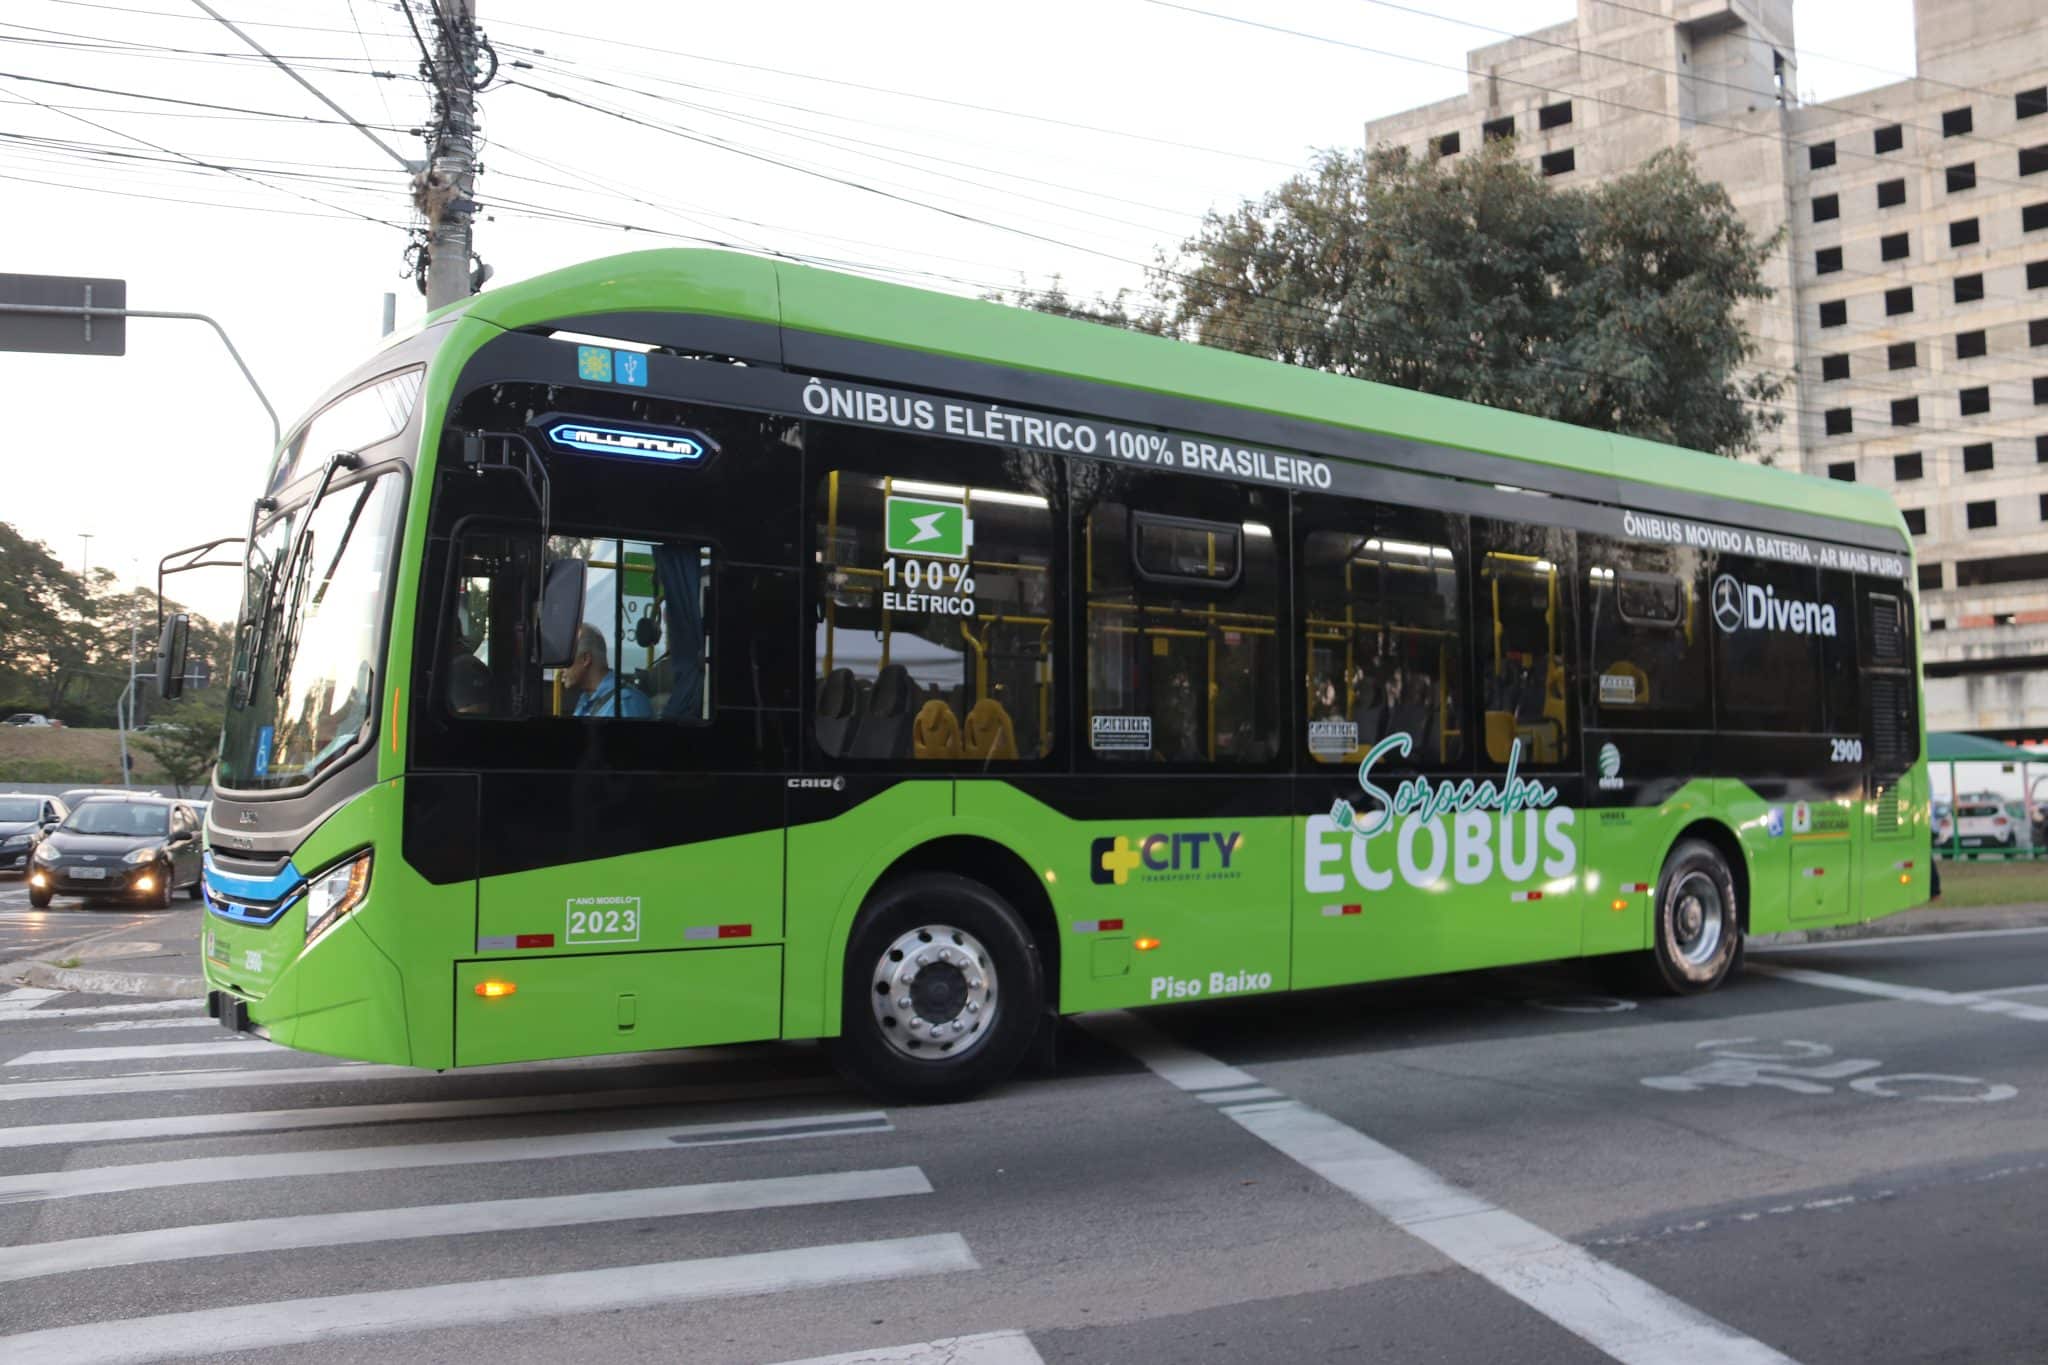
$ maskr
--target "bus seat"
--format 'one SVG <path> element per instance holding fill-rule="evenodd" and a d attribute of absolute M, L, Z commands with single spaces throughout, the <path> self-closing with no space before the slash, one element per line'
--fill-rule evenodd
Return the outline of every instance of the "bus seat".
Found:
<path fill-rule="evenodd" d="M 951 706 L 943 700 L 933 699 L 925 702 L 914 720 L 912 733 L 914 757 L 923 760 L 961 758 L 961 725 Z"/>
<path fill-rule="evenodd" d="M 1513 742 L 1517 735 L 1517 725 L 1515 713 L 1510 710 L 1496 710 L 1490 709 L 1485 712 L 1485 742 L 1489 760 L 1498 764 L 1505 764 L 1511 755 Z"/>
<path fill-rule="evenodd" d="M 1012 719 L 1003 705 L 992 698 L 983 698 L 969 711 L 966 728 L 965 753 L 967 758 L 987 760 L 1015 760 L 1019 757 Z"/>
<path fill-rule="evenodd" d="M 911 752 L 911 734 L 919 690 L 904 665 L 892 664 L 881 669 L 870 692 L 853 741 L 852 755 L 864 758 L 908 758 Z"/>
<path fill-rule="evenodd" d="M 859 699 L 855 676 L 850 668 L 835 668 L 818 684 L 815 714 L 815 724 L 818 743 L 824 753 L 836 756 L 848 754 L 859 720 Z"/>

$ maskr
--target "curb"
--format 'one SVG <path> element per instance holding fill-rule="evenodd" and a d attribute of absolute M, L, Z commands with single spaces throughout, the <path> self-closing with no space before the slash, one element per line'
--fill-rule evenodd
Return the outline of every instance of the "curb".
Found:
<path fill-rule="evenodd" d="M 40 961 L 31 961 L 13 979 L 27 986 L 82 993 L 173 999 L 204 997 L 203 978 L 157 973 L 59 968 Z"/>
<path fill-rule="evenodd" d="M 91 943 L 133 934 L 133 925 L 103 931 L 38 949 L 39 956 L 13 959 L 0 964 L 0 980 L 39 988 L 97 994 L 130 995 L 151 998 L 203 998 L 205 991 L 203 977 L 87 968 L 61 968 L 48 961 Z"/>
<path fill-rule="evenodd" d="M 1945 912 L 1910 912 L 1858 924 L 1787 932 L 1751 938 L 1750 947 L 1761 949 L 1799 944 L 1879 939 L 1911 935 L 1940 934 L 2014 928 L 2048 927 L 2048 904 L 2024 903 L 2009 907 L 1993 907 Z"/>

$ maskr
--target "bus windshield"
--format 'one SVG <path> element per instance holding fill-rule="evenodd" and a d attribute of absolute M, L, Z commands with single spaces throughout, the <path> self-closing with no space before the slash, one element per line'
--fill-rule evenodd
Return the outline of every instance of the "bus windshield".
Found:
<path fill-rule="evenodd" d="M 230 789 L 272 789 L 310 782 L 372 730 L 375 717 L 377 655 L 403 496 L 403 479 L 388 475 L 333 491 L 310 513 L 304 503 L 272 517 L 251 542 L 219 768 L 219 784 Z M 310 526 L 297 558 L 292 555 L 301 522 L 310 515 Z"/>

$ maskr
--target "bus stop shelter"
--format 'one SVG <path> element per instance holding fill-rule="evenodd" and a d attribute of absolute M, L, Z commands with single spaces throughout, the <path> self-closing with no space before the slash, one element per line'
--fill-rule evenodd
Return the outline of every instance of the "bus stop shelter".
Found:
<path fill-rule="evenodd" d="M 1951 844 L 1945 851 L 1952 858 L 1960 855 L 1960 821 L 1952 817 L 1961 797 L 1957 768 L 1959 764 L 1998 763 L 2002 768 L 2015 770 L 2020 774 L 2021 797 L 2027 832 L 2027 842 L 2012 849 L 2012 856 L 2041 857 L 2043 850 L 2033 847 L 2032 831 L 2036 806 L 2030 765 L 2048 767 L 2048 756 L 1983 736 L 1964 732 L 1929 732 L 1927 738 L 1929 764 L 1946 764 L 1950 778 Z"/>

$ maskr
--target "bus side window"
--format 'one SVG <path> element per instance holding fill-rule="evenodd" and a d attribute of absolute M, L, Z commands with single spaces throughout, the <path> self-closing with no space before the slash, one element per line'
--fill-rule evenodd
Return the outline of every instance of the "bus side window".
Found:
<path fill-rule="evenodd" d="M 1701 593 L 1702 558 L 1698 550 L 1684 547 L 1646 547 L 1580 536 L 1587 641 L 1586 662 L 1591 679 L 1589 729 L 1711 730 L 1709 621 Z"/>
<path fill-rule="evenodd" d="M 550 671 L 545 714 L 568 717 L 706 724 L 711 715 L 709 611 L 713 561 L 711 548 L 700 544 L 623 538 L 551 536 L 547 559 L 578 557 L 587 563 L 583 612 L 570 664 Z"/>
<path fill-rule="evenodd" d="M 1481 624 L 1478 651 L 1484 751 L 1490 764 L 1505 765 L 1519 746 L 1519 765 L 1525 768 L 1559 768 L 1577 763 L 1572 672 L 1573 633 L 1571 628 L 1574 549 L 1572 533 L 1561 528 L 1474 520 L 1475 616 Z"/>
<path fill-rule="evenodd" d="M 1466 754 L 1462 683 L 1464 666 L 1462 538 L 1453 519 L 1431 512 L 1356 502 L 1302 499 L 1303 514 L 1360 529 L 1310 530 L 1301 537 L 1296 579 L 1304 606 L 1307 752 L 1315 764 L 1356 764 L 1380 740 L 1399 733 L 1409 737 L 1410 754 L 1387 753 L 1381 764 L 1389 768 L 1431 768 L 1456 763 Z"/>
<path fill-rule="evenodd" d="M 1269 767 L 1280 753 L 1286 708 L 1279 629 L 1281 594 L 1275 527 L 1284 534 L 1286 503 L 1274 493 L 1106 467 L 1090 470 L 1086 507 L 1077 491 L 1081 543 L 1077 551 L 1086 647 L 1086 738 L 1093 759 L 1109 762 Z"/>
<path fill-rule="evenodd" d="M 1053 470 L 1048 460 L 1022 455 L 997 463 L 984 451 L 842 431 L 819 425 L 814 444 L 870 460 L 880 457 L 913 470 L 935 461 L 972 484 L 945 483 L 853 469 L 828 469 L 815 489 L 815 664 L 813 736 L 825 756 L 883 761 L 1000 764 L 1041 759 L 1053 749 L 1054 555 Z M 886 452 L 866 444 L 880 438 L 898 443 Z"/>

